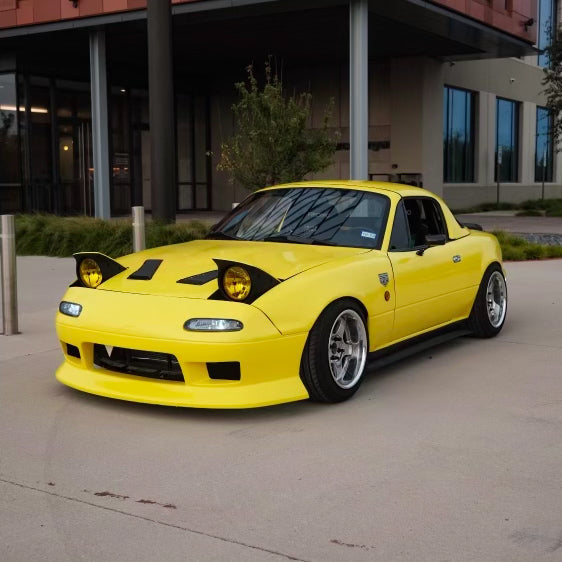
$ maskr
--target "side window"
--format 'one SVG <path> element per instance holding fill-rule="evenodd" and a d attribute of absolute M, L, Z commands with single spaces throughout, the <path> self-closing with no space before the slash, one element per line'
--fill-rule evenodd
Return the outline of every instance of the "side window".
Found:
<path fill-rule="evenodd" d="M 446 228 L 441 210 L 438 206 L 438 203 L 431 199 L 427 198 L 422 198 L 418 199 L 412 198 L 404 199 L 404 203 L 410 231 L 415 247 L 421 246 L 425 244 L 425 235 L 447 234 Z"/>
<path fill-rule="evenodd" d="M 400 201 L 397 207 L 392 230 L 390 242 L 389 251 L 405 251 L 413 249 L 413 241 L 411 240 L 406 213 L 403 201 Z"/>
<path fill-rule="evenodd" d="M 429 199 L 422 200 L 423 212 L 428 229 L 428 234 L 447 234 L 447 232 L 442 213 L 437 202 Z"/>

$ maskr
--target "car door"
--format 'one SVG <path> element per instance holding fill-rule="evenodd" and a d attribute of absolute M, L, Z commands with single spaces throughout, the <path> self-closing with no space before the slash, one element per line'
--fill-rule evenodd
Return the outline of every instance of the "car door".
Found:
<path fill-rule="evenodd" d="M 393 341 L 397 341 L 461 318 L 467 307 L 467 299 L 464 289 L 466 264 L 470 259 L 463 261 L 462 251 L 465 246 L 462 240 L 449 240 L 446 225 L 439 203 L 431 197 L 426 198 L 406 198 L 401 200 L 396 210 L 388 254 L 394 273 L 396 307 L 393 334 Z M 445 235 L 445 244 L 426 247 L 425 240 L 426 235 Z"/>

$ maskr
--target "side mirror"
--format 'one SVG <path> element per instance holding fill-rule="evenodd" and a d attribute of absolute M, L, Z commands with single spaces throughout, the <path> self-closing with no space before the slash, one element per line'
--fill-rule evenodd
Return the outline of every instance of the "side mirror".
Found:
<path fill-rule="evenodd" d="M 445 245 L 447 238 L 445 234 L 427 234 L 425 237 L 425 243 L 429 246 Z"/>
<path fill-rule="evenodd" d="M 433 246 L 444 245 L 447 240 L 447 236 L 444 234 L 426 234 L 424 238 L 424 245 L 418 248 L 416 252 L 418 256 L 423 256 L 424 252 L 429 248 Z"/>

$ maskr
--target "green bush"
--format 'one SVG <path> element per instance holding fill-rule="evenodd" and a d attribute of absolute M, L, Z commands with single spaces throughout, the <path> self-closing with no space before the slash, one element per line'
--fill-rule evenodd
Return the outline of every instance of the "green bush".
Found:
<path fill-rule="evenodd" d="M 551 258 L 562 258 L 562 246 L 558 246 L 552 245 L 546 247 L 546 257 Z"/>
<path fill-rule="evenodd" d="M 534 200 L 528 200 L 519 204 L 507 203 L 483 203 L 471 208 L 465 209 L 455 210 L 454 214 L 466 214 L 499 210 L 521 210 L 526 212 L 518 212 L 516 216 L 539 216 L 544 214 L 547 216 L 562 216 L 562 199 L 538 199 Z"/>
<path fill-rule="evenodd" d="M 540 259 L 557 258 L 562 257 L 562 246 L 550 245 L 546 245 L 529 242 L 523 238 L 501 231 L 495 231 L 493 234 L 498 238 L 502 251 L 503 259 L 507 261 L 519 261 Z"/>
<path fill-rule="evenodd" d="M 529 210 L 524 210 L 516 212 L 516 216 L 544 216 L 544 212 L 539 210 L 533 209 L 527 209 Z"/>
<path fill-rule="evenodd" d="M 41 255 L 57 257 L 67 257 L 77 252 L 86 251 L 100 252 L 112 257 L 118 257 L 132 252 L 132 225 L 128 219 L 106 221 L 87 217 L 60 217 L 52 215 L 33 214 L 16 216 L 16 248 L 18 255 Z M 177 243 L 203 238 L 209 230 L 209 226 L 197 220 L 185 223 L 169 224 L 146 222 L 146 244 L 148 248 Z"/>
<path fill-rule="evenodd" d="M 521 209 L 532 211 L 536 211 L 540 210 L 545 211 L 546 216 L 562 216 L 562 199 L 541 199 L 537 200 L 531 200 L 525 201 L 520 204 Z"/>

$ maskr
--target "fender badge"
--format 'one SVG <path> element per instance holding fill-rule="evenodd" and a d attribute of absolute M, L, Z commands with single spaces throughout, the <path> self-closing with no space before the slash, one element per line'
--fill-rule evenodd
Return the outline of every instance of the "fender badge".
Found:
<path fill-rule="evenodd" d="M 378 274 L 379 280 L 382 285 L 386 287 L 388 285 L 389 281 L 389 277 L 388 273 L 380 273 L 382 274 Z"/>
<path fill-rule="evenodd" d="M 452 261 L 455 263 L 459 263 L 461 260 L 462 259 L 460 255 L 455 255 L 454 257 L 453 255 Z"/>

